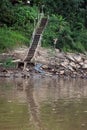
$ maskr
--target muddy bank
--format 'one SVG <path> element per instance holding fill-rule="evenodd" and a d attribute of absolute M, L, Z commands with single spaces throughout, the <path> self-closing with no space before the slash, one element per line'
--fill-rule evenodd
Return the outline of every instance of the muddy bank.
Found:
<path fill-rule="evenodd" d="M 18 70 L 17 65 L 17 64 L 19 61 L 23 61 L 23 58 L 25 58 L 26 54 L 28 51 L 28 49 L 26 48 L 22 48 L 9 53 L 10 54 L 0 54 L 0 77 L 11 77 L 9 76 L 16 77 L 29 77 L 30 74 L 35 73 L 40 73 L 46 75 L 58 75 L 60 77 L 70 77 L 74 78 L 78 77 L 83 78 L 87 78 L 87 55 L 79 53 L 77 54 L 73 53 L 69 53 L 59 52 L 59 50 L 57 49 L 46 49 L 39 47 L 40 48 L 36 51 L 34 56 L 31 62 L 34 64 L 29 64 L 23 72 L 23 67 L 19 68 Z M 9 67 L 9 69 L 3 66 L 3 61 L 4 61 L 10 57 L 12 59 L 11 62 L 15 64 L 15 67 Z M 37 66 L 39 66 L 38 68 L 37 70 Z"/>

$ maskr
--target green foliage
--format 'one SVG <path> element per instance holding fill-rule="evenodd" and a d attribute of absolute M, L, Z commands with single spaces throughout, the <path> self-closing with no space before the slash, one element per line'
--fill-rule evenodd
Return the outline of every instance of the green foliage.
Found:
<path fill-rule="evenodd" d="M 22 25 L 26 24 L 27 20 L 29 23 L 32 18 L 33 20 L 33 17 L 31 13 L 31 8 L 27 6 L 24 6 L 20 4 L 15 6 L 13 6 L 9 0 L 4 1 L 4 0 L 1 2 L 0 3 L 0 12 L 3 12 L 1 13 L 0 14 L 0 22 L 7 25 L 8 26 L 14 26 L 14 24 L 18 24 L 20 26 L 24 26 Z"/>
<path fill-rule="evenodd" d="M 59 48 L 60 50 L 72 52 L 70 51 L 77 51 L 82 52 L 87 51 L 87 30 L 85 29 L 84 28 L 84 27 L 82 23 L 78 23 L 74 29 L 73 30 L 71 25 L 70 27 L 69 21 L 68 23 L 61 15 L 56 16 L 58 15 L 51 15 L 53 16 L 49 19 L 49 23 L 44 33 L 43 39 L 42 46 L 54 46 L 54 39 L 57 38 L 58 40 L 56 46 L 56 48 Z"/>
<path fill-rule="evenodd" d="M 12 5 L 11 0 L 4 0 L 0 1 L 0 26 L 3 27 L 7 27 L 6 31 L 4 28 L 0 28 L 0 34 L 1 32 L 0 39 L 0 50 L 5 50 L 9 48 L 11 48 L 15 46 L 20 43 L 26 43 L 26 45 L 29 45 L 29 40 L 30 42 L 31 37 L 34 27 L 34 20 L 38 15 L 38 11 L 37 7 L 34 6 L 34 7 L 27 6 L 22 4 L 22 3 L 14 5 Z"/>
<path fill-rule="evenodd" d="M 14 46 L 19 43 L 24 43 L 22 42 L 28 43 L 31 38 L 32 33 L 34 28 L 34 22 L 35 18 L 37 18 L 39 10 L 41 10 L 43 5 L 43 9 L 45 13 L 50 15 L 49 23 L 43 37 L 42 45 L 47 47 L 48 46 L 53 46 L 53 39 L 57 38 L 58 40 L 56 46 L 58 48 L 61 50 L 68 51 L 78 51 L 80 52 L 87 51 L 87 6 L 87 0 L 31 0 L 31 4 L 29 5 L 26 4 L 26 0 L 15 0 L 18 1 L 18 4 L 12 4 L 12 0 L 3 0 L 1 1 L 0 2 L 0 26 L 4 27 L 5 26 L 6 26 L 11 29 L 6 29 L 6 31 L 5 33 L 5 29 L 1 28 L 0 31 L 1 34 L 0 39 L 0 49 L 6 50 L 6 48 Z"/>
<path fill-rule="evenodd" d="M 28 41 L 29 40 L 20 33 L 16 31 L 13 31 L 7 28 L 0 28 L 0 51 L 3 51 L 1 50 L 5 51 L 12 48 L 16 46 L 18 46 L 24 43 L 27 43 Z"/>
<path fill-rule="evenodd" d="M 31 8 L 33 7 L 23 6 L 19 6 L 19 5 L 14 8 L 15 15 L 14 13 L 15 23 L 16 25 L 24 27 L 26 26 L 26 24 L 34 23 L 34 19 L 37 17 L 38 13 L 36 8 L 35 7 Z"/>
<path fill-rule="evenodd" d="M 9 0 L 2 0 L 4 1 L 0 2 L 0 13 L 1 11 L 0 16 L 0 23 L 2 26 L 5 25 L 11 28 L 11 29 L 20 31 L 26 36 L 30 38 L 34 27 L 34 20 L 38 15 L 38 11 L 37 7 L 34 7 L 26 6 L 22 4 L 18 4 L 14 6 L 13 6 Z"/>
<path fill-rule="evenodd" d="M 15 15 L 14 13 L 15 22 L 11 28 L 15 30 L 20 30 L 18 31 L 24 32 L 22 33 L 30 39 L 34 28 L 34 20 L 38 15 L 38 11 L 36 7 L 23 6 L 19 6 L 19 5 L 14 8 Z"/>
<path fill-rule="evenodd" d="M 60 47 L 58 48 L 62 49 L 66 41 L 65 39 L 71 40 L 69 36 L 67 35 L 70 34 L 71 36 L 71 31 L 68 24 L 64 19 L 63 17 L 59 15 L 60 16 L 56 16 L 54 15 L 49 19 L 49 23 L 48 26 L 45 31 L 43 38 L 43 46 L 44 44 L 48 44 L 52 46 L 53 46 L 53 41 L 56 37 L 58 39 L 56 47 Z"/>
<path fill-rule="evenodd" d="M 14 12 L 12 8 L 12 5 L 9 0 L 4 0 L 0 1 L 0 23 L 3 24 L 11 25 L 12 22 L 13 24 L 14 18 Z"/>
<path fill-rule="evenodd" d="M 44 2 L 45 8 L 46 11 L 44 11 L 50 13 L 48 14 L 62 15 L 66 20 L 72 24 L 80 21 L 81 22 L 87 27 L 86 21 L 87 19 L 86 14 L 87 16 L 87 7 L 86 9 L 87 5 L 87 0 L 41 0 Z"/>
<path fill-rule="evenodd" d="M 12 68 L 10 67 L 14 68 L 13 67 L 15 68 L 16 66 L 12 61 L 12 60 L 13 59 L 10 58 L 6 59 L 3 63 L 3 67 L 8 68 Z"/>

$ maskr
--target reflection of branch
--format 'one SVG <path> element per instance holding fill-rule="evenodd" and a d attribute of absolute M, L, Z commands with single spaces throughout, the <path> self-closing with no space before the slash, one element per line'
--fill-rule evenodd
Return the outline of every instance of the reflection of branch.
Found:
<path fill-rule="evenodd" d="M 37 127 L 37 130 L 44 130 L 42 126 L 42 124 L 40 118 L 38 114 L 39 114 L 38 111 L 38 109 L 35 102 L 33 95 L 33 84 L 32 79 L 30 79 L 27 85 L 26 93 L 27 95 L 27 100 L 29 108 L 30 114 L 32 118 L 33 124 L 34 122 L 35 127 Z"/>

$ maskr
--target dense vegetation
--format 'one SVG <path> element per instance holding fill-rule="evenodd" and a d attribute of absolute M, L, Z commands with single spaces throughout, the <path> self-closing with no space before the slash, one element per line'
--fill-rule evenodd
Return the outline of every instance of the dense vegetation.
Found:
<path fill-rule="evenodd" d="M 25 5 L 22 3 L 15 3 L 15 5 L 9 0 L 4 0 L 0 1 L 0 50 L 8 50 L 8 48 L 13 48 L 13 46 L 21 45 L 22 44 L 27 44 L 25 45 L 29 44 L 29 40 L 30 41 L 34 26 L 34 20 L 37 16 L 38 12 L 37 7 L 30 7 L 29 5 Z"/>
<path fill-rule="evenodd" d="M 7 48 L 12 46 L 13 48 L 13 45 L 18 45 L 19 43 L 23 44 L 24 43 L 29 43 L 30 37 L 31 39 L 32 32 L 34 28 L 34 22 L 37 17 L 38 14 L 42 7 L 46 16 L 47 15 L 49 14 L 49 22 L 47 27 L 44 33 L 42 44 L 44 46 L 53 46 L 54 40 L 55 38 L 59 39 L 57 41 L 56 47 L 64 51 L 76 51 L 83 52 L 87 51 L 87 5 L 87 0 L 41 0 L 31 0 L 29 5 L 27 2 L 27 0 L 3 0 L 1 1 L 0 2 L 0 49 L 4 49 L 6 50 Z"/>

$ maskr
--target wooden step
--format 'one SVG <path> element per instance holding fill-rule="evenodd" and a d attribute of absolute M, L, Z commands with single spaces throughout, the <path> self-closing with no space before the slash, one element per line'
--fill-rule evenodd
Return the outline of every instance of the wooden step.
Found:
<path fill-rule="evenodd" d="M 41 35 L 35 35 L 33 41 L 33 42 L 37 42 L 38 43 L 40 36 Z"/>
<path fill-rule="evenodd" d="M 39 40 L 37 42 L 35 39 L 32 43 L 32 45 L 35 44 L 33 45 L 37 45 Z"/>
<path fill-rule="evenodd" d="M 30 52 L 33 48 L 35 50 L 37 47 L 37 45 L 32 45 L 29 50 Z"/>
<path fill-rule="evenodd" d="M 43 27 L 39 27 L 38 29 L 37 27 L 36 34 L 41 34 L 43 30 Z"/>
<path fill-rule="evenodd" d="M 30 48 L 29 52 L 30 51 L 31 52 L 36 50 L 36 48 Z"/>
<path fill-rule="evenodd" d="M 37 45 L 32 45 L 30 49 L 36 49 L 37 47 Z"/>
<path fill-rule="evenodd" d="M 31 46 L 33 46 L 31 47 L 37 46 L 38 42 L 37 40 L 37 42 L 33 42 Z"/>
<path fill-rule="evenodd" d="M 48 19 L 46 18 L 42 18 L 41 22 L 39 27 L 44 27 L 46 24 Z"/>

